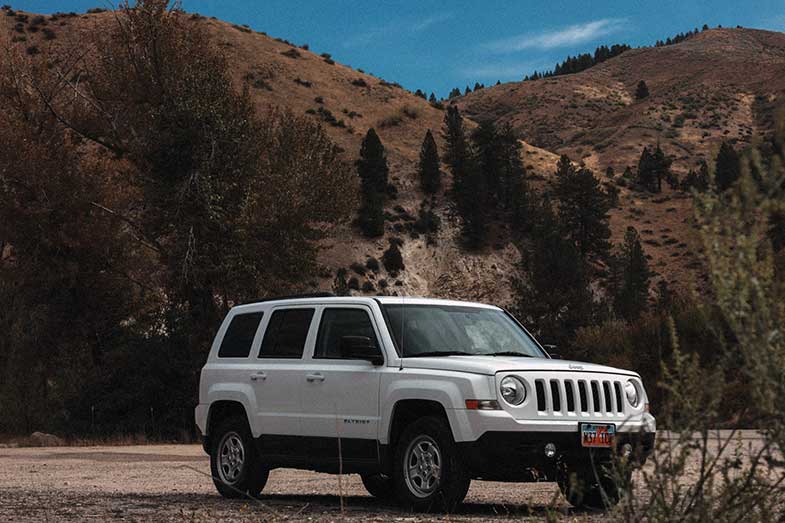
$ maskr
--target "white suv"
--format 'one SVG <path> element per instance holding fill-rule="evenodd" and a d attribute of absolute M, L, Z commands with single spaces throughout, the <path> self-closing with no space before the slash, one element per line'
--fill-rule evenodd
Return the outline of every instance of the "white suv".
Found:
<path fill-rule="evenodd" d="M 215 486 L 226 498 L 260 494 L 272 468 L 287 467 L 334 473 L 358 473 L 372 495 L 393 498 L 416 510 L 451 510 L 465 498 L 471 479 L 507 481 L 558 481 L 571 504 L 601 506 L 619 498 L 603 466 L 615 452 L 635 457 L 640 464 L 652 450 L 656 428 L 639 374 L 605 366 L 553 359 L 514 317 L 501 308 L 477 303 L 403 297 L 339 297 L 313 296 L 271 300 L 232 308 L 219 329 L 202 372 L 195 417 L 210 459 Z"/>

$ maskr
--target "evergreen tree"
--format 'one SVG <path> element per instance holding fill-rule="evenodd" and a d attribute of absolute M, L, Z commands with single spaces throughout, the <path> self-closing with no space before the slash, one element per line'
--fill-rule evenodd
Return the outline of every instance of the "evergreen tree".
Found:
<path fill-rule="evenodd" d="M 485 239 L 486 219 L 484 206 L 486 190 L 483 176 L 473 157 L 470 152 L 464 131 L 463 120 L 457 107 L 449 106 L 445 115 L 445 129 L 444 134 L 446 145 L 444 160 L 449 167 L 453 178 L 453 182 L 451 195 L 455 203 L 458 213 L 462 219 L 461 229 L 464 242 L 469 248 L 477 248 L 483 245 Z"/>
<path fill-rule="evenodd" d="M 394 238 L 390 240 L 390 244 L 388 248 L 382 255 L 382 262 L 389 275 L 396 278 L 400 271 L 405 270 L 405 267 L 399 245 L 400 241 Z"/>
<path fill-rule="evenodd" d="M 640 80 L 637 85 L 635 95 L 636 99 L 641 100 L 649 96 L 649 90 L 644 80 Z"/>
<path fill-rule="evenodd" d="M 626 231 L 621 251 L 612 264 L 616 266 L 613 272 L 614 277 L 619 278 L 613 298 L 615 311 L 618 316 L 628 320 L 636 320 L 648 305 L 648 294 L 651 275 L 640 241 L 640 237 L 635 229 L 630 226 Z"/>
<path fill-rule="evenodd" d="M 561 344 L 570 339 L 578 328 L 591 323 L 593 302 L 585 265 L 574 243 L 562 236 L 561 229 L 548 200 L 544 199 L 538 205 L 534 214 L 537 218 L 532 235 L 532 247 L 527 252 L 532 254 L 523 257 L 520 266 L 520 277 L 515 284 L 515 309 L 517 314 L 527 322 L 539 336 L 550 342 Z"/>
<path fill-rule="evenodd" d="M 583 259 L 596 258 L 603 259 L 608 256 L 610 232 L 608 221 L 609 200 L 591 171 L 587 169 L 575 169 L 564 155 L 559 161 L 554 194 L 557 200 L 559 220 L 563 228 L 565 237 L 572 241 Z"/>
<path fill-rule="evenodd" d="M 681 190 L 685 191 L 689 191 L 693 189 L 699 192 L 705 192 L 709 187 L 709 175 L 708 166 L 706 162 L 702 160 L 697 171 L 691 168 L 687 175 L 682 181 L 680 185 Z"/>
<path fill-rule="evenodd" d="M 388 186 L 388 166 L 384 147 L 374 129 L 370 128 L 362 142 L 360 156 L 356 163 L 357 171 L 361 181 L 361 193 L 362 199 L 358 221 L 363 234 L 367 237 L 374 237 L 381 236 L 384 231 L 384 218 L 383 214 L 385 198 Z"/>
<path fill-rule="evenodd" d="M 467 85 L 465 88 L 464 93 L 464 95 L 467 95 L 471 93 L 472 92 L 471 88 Z"/>
<path fill-rule="evenodd" d="M 452 89 L 449 94 L 448 97 L 450 99 L 461 96 L 461 92 L 459 88 L 456 87 Z"/>
<path fill-rule="evenodd" d="M 437 101 L 437 99 L 434 93 L 432 91 L 428 99 L 431 104 L 435 104 Z"/>
<path fill-rule="evenodd" d="M 428 194 L 433 194 L 439 190 L 441 182 L 440 177 L 439 160 L 436 143 L 430 130 L 427 131 L 421 147 L 418 171 L 422 189 Z"/>
<path fill-rule="evenodd" d="M 723 141 L 721 145 L 716 159 L 715 170 L 715 183 L 718 191 L 723 192 L 732 186 L 740 176 L 741 172 L 741 162 L 738 154 L 732 146 L 727 142 Z"/>
<path fill-rule="evenodd" d="M 454 177 L 463 170 L 468 154 L 468 148 L 463 123 L 458 107 L 451 105 L 447 109 L 444 119 L 444 128 L 443 136 L 446 143 L 446 147 L 443 160 L 449 167 Z"/>
<path fill-rule="evenodd" d="M 606 169 L 605 174 L 606 177 L 612 180 L 615 176 L 615 174 L 614 170 L 612 166 L 608 166 Z"/>
<path fill-rule="evenodd" d="M 518 232 L 528 227 L 528 188 L 525 168 L 521 159 L 521 145 L 510 123 L 504 123 L 496 131 L 497 155 L 496 163 L 499 170 L 497 178 L 497 205 L 504 211 L 509 222 Z"/>
<path fill-rule="evenodd" d="M 672 186 L 676 183 L 674 175 L 670 172 L 670 161 L 666 156 L 658 144 L 654 151 L 650 151 L 648 147 L 645 147 L 640 158 L 638 168 L 638 183 L 643 186 L 646 190 L 653 192 L 661 192 L 663 178 Z"/>

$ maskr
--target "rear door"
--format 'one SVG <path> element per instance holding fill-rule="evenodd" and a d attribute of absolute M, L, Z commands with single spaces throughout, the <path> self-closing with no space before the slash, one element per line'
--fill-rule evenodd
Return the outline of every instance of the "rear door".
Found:
<path fill-rule="evenodd" d="M 377 456 L 376 442 L 379 428 L 379 401 L 380 379 L 384 366 L 375 366 L 368 361 L 345 359 L 341 356 L 340 343 L 341 336 L 366 336 L 374 340 L 381 353 L 379 330 L 368 307 L 363 305 L 337 305 L 323 307 L 320 313 L 318 330 L 310 360 L 306 360 L 299 379 L 302 386 L 302 434 L 321 440 L 321 448 L 314 448 L 313 452 L 325 452 L 327 458 L 337 457 L 337 439 L 342 439 L 342 451 L 344 459 L 363 460 L 375 460 Z"/>
<path fill-rule="evenodd" d="M 274 308 L 269 314 L 266 327 L 254 369 L 249 377 L 255 392 L 257 406 L 256 419 L 257 430 L 264 436 L 296 436 L 301 434 L 300 413 L 304 349 L 309 339 L 316 335 L 311 326 L 315 311 L 313 306 L 294 307 L 287 306 Z M 279 440 L 268 438 L 270 445 Z"/>

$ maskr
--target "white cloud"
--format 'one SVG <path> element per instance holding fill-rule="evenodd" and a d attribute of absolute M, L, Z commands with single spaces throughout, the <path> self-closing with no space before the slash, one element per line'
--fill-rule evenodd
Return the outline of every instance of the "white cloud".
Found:
<path fill-rule="evenodd" d="M 607 18 L 573 25 L 559 29 L 533 34 L 524 34 L 498 40 L 485 44 L 484 48 L 491 51 L 500 53 L 507 52 L 512 52 L 530 49 L 538 49 L 545 50 L 575 45 L 587 42 L 621 31 L 626 23 L 625 19 Z"/>
<path fill-rule="evenodd" d="M 455 16 L 451 13 L 439 13 L 415 21 L 409 20 L 400 20 L 359 33 L 348 38 L 343 43 L 343 47 L 358 47 L 370 44 L 372 41 L 394 35 L 421 33 L 436 24 L 447 20 Z"/>
<path fill-rule="evenodd" d="M 460 72 L 463 77 L 472 80 L 494 79 L 507 80 L 514 77 L 519 79 L 535 70 L 545 69 L 546 65 L 542 60 L 514 63 L 493 63 L 463 68 Z"/>
<path fill-rule="evenodd" d="M 411 30 L 414 32 L 419 32 L 423 31 L 427 29 L 433 25 L 450 19 L 453 17 L 453 13 L 441 13 L 443 14 L 438 14 L 427 17 L 411 25 Z"/>

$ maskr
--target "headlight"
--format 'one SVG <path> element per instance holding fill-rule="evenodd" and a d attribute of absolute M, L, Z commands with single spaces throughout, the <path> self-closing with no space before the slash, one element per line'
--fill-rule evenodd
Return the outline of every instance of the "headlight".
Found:
<path fill-rule="evenodd" d="M 509 404 L 515 406 L 520 405 L 526 398 L 526 389 L 524 383 L 519 378 L 512 376 L 508 376 L 503 378 L 500 384 L 500 392 L 503 399 Z"/>
<path fill-rule="evenodd" d="M 633 407 L 637 407 L 639 403 L 639 397 L 638 388 L 632 380 L 628 380 L 624 386 L 626 397 L 628 401 Z"/>

